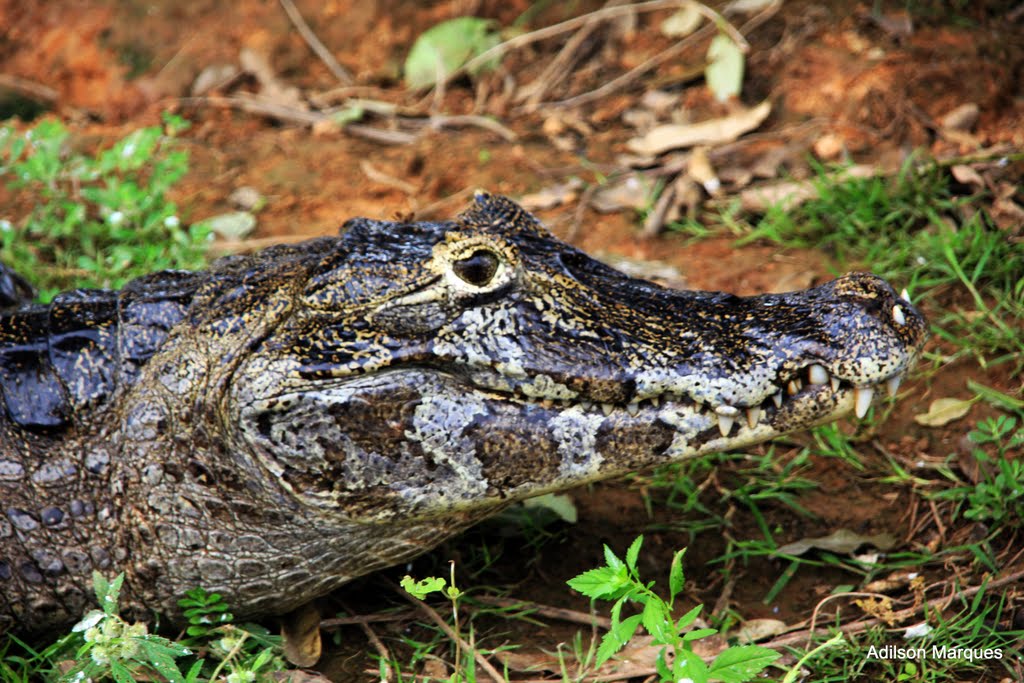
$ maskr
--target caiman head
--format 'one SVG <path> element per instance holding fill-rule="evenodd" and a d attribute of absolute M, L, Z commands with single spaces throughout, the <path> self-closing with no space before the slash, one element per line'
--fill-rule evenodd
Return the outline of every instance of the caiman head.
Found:
<path fill-rule="evenodd" d="M 508 199 L 478 192 L 471 208 L 451 223 L 398 223 L 356 219 L 348 222 L 278 309 L 284 312 L 233 373 L 226 401 L 241 444 L 302 503 L 365 522 L 483 513 L 506 502 L 702 453 L 738 448 L 828 421 L 852 411 L 863 417 L 882 387 L 892 394 L 915 359 L 925 337 L 925 321 L 909 301 L 876 276 L 857 272 L 805 291 L 748 297 L 723 293 L 673 290 L 626 276 L 552 237 L 533 217 Z"/>

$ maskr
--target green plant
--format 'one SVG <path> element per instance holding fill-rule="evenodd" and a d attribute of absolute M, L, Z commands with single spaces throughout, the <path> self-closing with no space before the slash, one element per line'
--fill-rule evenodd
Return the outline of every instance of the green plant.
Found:
<path fill-rule="evenodd" d="M 428 577 L 419 581 L 407 575 L 401 579 L 400 584 L 402 588 L 419 600 L 423 600 L 430 594 L 439 593 L 448 599 L 451 603 L 454 633 L 458 636 L 460 632 L 459 613 L 459 602 L 464 593 L 455 585 L 455 563 L 450 562 L 450 583 L 441 577 Z M 461 637 L 455 637 L 454 644 L 456 649 L 455 656 L 455 670 L 448 679 L 452 683 L 458 683 L 475 680 L 475 660 L 471 655 L 466 657 L 464 662 L 461 650 Z"/>
<path fill-rule="evenodd" d="M 656 668 L 663 683 L 687 680 L 697 683 L 714 680 L 737 682 L 749 680 L 778 658 L 778 652 L 754 645 L 727 647 L 708 665 L 693 649 L 693 643 L 718 631 L 710 628 L 698 628 L 687 631 L 694 623 L 704 606 L 698 605 L 677 619 L 673 618 L 674 603 L 684 584 L 682 561 L 685 549 L 676 553 L 671 562 L 669 578 L 669 600 L 665 600 L 653 591 L 654 582 L 643 583 L 640 579 L 636 564 L 644 537 L 638 536 L 626 551 L 625 560 L 620 559 L 608 546 L 604 546 L 605 566 L 586 571 L 568 582 L 571 587 L 589 598 L 614 601 L 611 611 L 611 628 L 604 636 L 597 651 L 595 665 L 600 666 L 625 645 L 642 625 L 652 638 L 653 644 L 662 646 L 656 659 Z M 622 618 L 623 608 L 630 603 L 641 605 L 641 612 Z"/>
<path fill-rule="evenodd" d="M 975 484 L 954 487 L 937 493 L 935 497 L 939 499 L 959 501 L 961 513 L 967 520 L 988 522 L 998 525 L 1020 526 L 1024 521 L 1024 459 L 1010 459 L 1010 452 L 1018 452 L 1024 445 L 1024 426 L 1017 427 L 1018 419 L 1013 416 L 1001 415 L 980 421 L 968 435 L 968 440 L 976 446 L 971 451 L 971 456 L 978 464 L 979 478 Z"/>
<path fill-rule="evenodd" d="M 93 157 L 76 151 L 68 144 L 69 132 L 58 120 L 45 120 L 21 134 L 10 126 L 0 127 L 0 176 L 11 176 L 10 185 L 35 206 L 22 220 L 0 220 L 0 261 L 33 280 L 44 302 L 61 290 L 88 286 L 119 287 L 131 278 L 165 268 L 199 268 L 205 264 L 205 248 L 211 235 L 205 226 L 183 227 L 175 204 L 166 197 L 169 191 L 188 170 L 188 155 L 174 144 L 174 137 L 189 125 L 177 116 L 165 116 L 164 125 L 138 129 Z"/>
<path fill-rule="evenodd" d="M 98 572 L 94 572 L 93 581 L 97 599 L 102 609 L 91 611 L 71 629 L 75 633 L 81 633 L 84 641 L 75 656 L 77 664 L 61 678 L 67 681 L 99 680 L 110 678 L 119 683 L 127 683 L 137 680 L 138 675 L 156 674 L 173 683 L 183 683 L 196 680 L 202 662 L 196 662 L 184 677 L 174 660 L 192 654 L 185 646 L 149 632 L 144 623 L 128 623 L 118 615 L 118 600 L 124 577 L 120 575 L 110 582 Z"/>

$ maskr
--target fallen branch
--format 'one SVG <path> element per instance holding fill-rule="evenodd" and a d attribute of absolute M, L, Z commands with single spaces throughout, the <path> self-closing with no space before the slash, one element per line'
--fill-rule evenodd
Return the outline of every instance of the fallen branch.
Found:
<path fill-rule="evenodd" d="M 612 621 L 608 618 L 564 608 L 560 608 L 516 599 L 487 596 L 474 597 L 477 602 L 498 607 L 509 608 L 522 608 L 540 616 L 588 626 L 595 625 L 605 630 L 610 630 Z"/>
<path fill-rule="evenodd" d="M 352 76 L 340 65 L 330 52 L 317 37 L 306 22 L 292 0 L 279 0 L 281 5 L 303 38 L 314 52 L 342 85 L 348 86 L 354 83 Z"/>
<path fill-rule="evenodd" d="M 50 103 L 55 103 L 60 94 L 54 89 L 44 85 L 16 76 L 4 74 L 0 74 L 0 88 L 11 90 L 29 98 L 44 101 Z"/>
<path fill-rule="evenodd" d="M 743 50 L 748 50 L 748 44 L 742 34 L 724 20 L 719 13 L 704 5 L 690 0 L 650 0 L 640 3 L 607 7 L 540 29 L 516 36 L 485 51 L 450 73 L 442 81 L 446 83 L 464 73 L 472 71 L 512 50 L 568 32 L 574 31 L 596 20 L 605 20 L 636 13 L 670 9 L 678 9 L 691 4 L 729 35 Z"/>
<path fill-rule="evenodd" d="M 674 58 L 695 43 L 704 39 L 714 32 L 720 23 L 735 41 L 734 32 L 742 39 L 736 43 L 746 51 L 748 45 L 741 35 L 750 32 L 776 13 L 783 1 L 776 0 L 743 26 L 738 31 L 716 13 L 714 13 L 721 21 L 713 20 L 714 23 L 706 26 L 684 38 L 677 43 L 609 82 L 594 90 L 564 100 L 548 103 L 548 106 L 570 107 L 587 103 L 606 96 L 624 87 L 647 72 Z M 709 9 L 698 3 L 697 8 Z"/>

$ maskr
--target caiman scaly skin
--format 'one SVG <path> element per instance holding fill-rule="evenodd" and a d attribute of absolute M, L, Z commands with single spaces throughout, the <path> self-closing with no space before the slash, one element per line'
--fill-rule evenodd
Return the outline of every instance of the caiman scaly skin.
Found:
<path fill-rule="evenodd" d="M 360 575 L 410 559 L 513 501 L 708 452 L 739 448 L 867 408 L 876 387 L 895 385 L 914 361 L 925 335 L 925 323 L 913 306 L 873 274 L 852 274 L 806 291 L 744 298 L 725 293 L 676 291 L 625 276 L 552 237 L 534 218 L 506 198 L 480 193 L 469 210 L 450 223 L 396 223 L 354 218 L 332 237 L 220 260 L 204 273 L 166 272 L 135 280 L 119 291 L 82 290 L 58 296 L 51 304 L 7 307 L 0 319 L 0 627 L 34 631 L 75 621 L 90 605 L 92 571 L 126 576 L 123 600 L 130 615 L 178 615 L 177 598 L 195 585 L 220 592 L 239 616 L 283 613 Z"/>

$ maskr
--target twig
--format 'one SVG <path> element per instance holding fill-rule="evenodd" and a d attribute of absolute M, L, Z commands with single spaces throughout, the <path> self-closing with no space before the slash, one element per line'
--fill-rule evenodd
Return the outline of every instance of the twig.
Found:
<path fill-rule="evenodd" d="M 360 168 L 365 176 L 371 181 L 394 188 L 408 195 L 412 195 L 416 193 L 417 189 L 415 185 L 386 173 L 375 166 L 367 159 L 360 160 Z"/>
<path fill-rule="evenodd" d="M 388 613 L 381 613 L 322 619 L 320 625 L 321 629 L 329 629 L 342 626 L 377 623 L 384 623 L 408 620 L 414 616 L 413 610 L 407 610 L 402 612 Z"/>
<path fill-rule="evenodd" d="M 497 134 L 507 141 L 511 142 L 518 139 L 516 133 L 495 120 L 485 116 L 475 115 L 432 115 L 429 120 L 431 125 L 438 128 L 448 126 L 452 127 L 469 126 L 474 126 L 486 129 Z"/>
<path fill-rule="evenodd" d="M 595 182 L 586 187 L 580 196 L 578 203 L 573 216 L 573 220 L 567 235 L 570 241 L 574 240 L 579 234 L 581 230 L 586 211 L 590 204 L 599 187 Z"/>
<path fill-rule="evenodd" d="M 690 0 L 650 0 L 635 4 L 607 7 L 541 29 L 516 36 L 487 50 L 447 75 L 444 81 L 448 82 L 463 73 L 469 72 L 504 54 L 510 50 L 515 49 L 568 32 L 573 31 L 595 20 L 604 20 L 635 13 L 682 7 L 688 4 Z M 716 12 L 697 3 L 702 12 L 706 10 L 718 16 Z M 746 41 L 737 33 L 739 45 L 746 46 Z"/>
<path fill-rule="evenodd" d="M 58 99 L 59 93 L 54 89 L 44 85 L 20 77 L 4 74 L 0 74 L 0 88 L 4 88 L 9 89 L 31 98 L 52 103 Z"/>
<path fill-rule="evenodd" d="M 702 40 L 715 30 L 716 26 L 709 24 L 618 77 L 596 89 L 567 99 L 545 104 L 549 106 L 570 107 L 590 102 L 608 95 L 620 89 L 645 73 L 674 58 L 693 44 Z M 736 42 L 746 50 L 747 43 L 742 37 L 742 33 L 748 33 L 776 13 L 781 4 L 781 0 L 776 0 L 741 27 L 737 33 L 741 40 Z M 732 36 L 736 29 L 722 19 L 722 23 Z M 697 3 L 698 8 L 709 9 L 704 6 Z M 639 8 L 640 4 L 632 7 Z"/>
<path fill-rule="evenodd" d="M 302 17 L 292 0 L 278 0 L 302 37 L 340 83 L 345 86 L 352 85 L 354 81 L 352 77 L 337 61 L 330 52 L 317 37 Z"/>
<path fill-rule="evenodd" d="M 599 19 L 591 15 L 589 19 L 564 45 L 558 54 L 535 80 L 523 87 L 521 91 L 525 96 L 525 108 L 530 109 L 536 108 L 537 105 L 552 87 L 563 79 L 568 72 L 577 52 L 582 45 L 598 27 L 600 23 Z M 609 0 L 605 7 L 609 7 L 621 4 L 621 0 Z"/>
<path fill-rule="evenodd" d="M 379 654 L 384 665 L 384 681 L 390 683 L 394 677 L 391 665 L 392 656 L 390 652 L 366 621 L 359 621 L 358 624 L 366 637 Z M 341 605 L 347 612 L 352 613 L 350 607 L 342 600 Z M 323 628 L 323 621 L 321 621 L 321 628 Z M 374 672 L 379 674 L 381 672 Z"/>
<path fill-rule="evenodd" d="M 606 631 L 611 628 L 611 619 L 574 610 L 535 603 L 527 601 L 491 596 L 480 596 L 473 598 L 478 602 L 499 607 L 526 609 L 540 616 L 588 626 L 595 624 Z"/>
<path fill-rule="evenodd" d="M 426 603 L 414 597 L 395 584 L 391 587 L 415 607 L 442 630 L 451 640 L 455 641 L 467 652 L 472 652 L 475 659 L 482 669 L 492 678 L 495 683 L 506 683 L 505 679 L 486 658 L 468 643 L 448 625 L 442 617 Z"/>
<path fill-rule="evenodd" d="M 178 98 L 182 104 L 194 104 L 210 106 L 226 106 L 250 113 L 275 118 L 292 123 L 304 125 L 312 125 L 330 119 L 329 115 L 322 112 L 306 111 L 258 99 L 250 96 L 235 95 L 228 97 L 198 97 Z M 341 127 L 341 130 L 358 137 L 384 144 L 408 144 L 418 139 L 416 134 L 395 130 L 389 130 L 358 124 L 348 124 Z"/>
<path fill-rule="evenodd" d="M 925 602 L 920 605 L 891 613 L 892 617 L 898 621 L 903 621 L 921 612 L 926 608 L 933 609 L 944 609 L 955 598 L 969 598 L 982 590 L 990 590 L 1013 584 L 1024 580 L 1024 570 L 1020 570 L 996 580 L 958 592 L 954 595 L 941 597 Z M 810 628 L 776 638 L 763 644 L 766 647 L 776 649 L 796 645 L 802 642 L 809 642 L 814 636 L 826 634 Z M 872 618 L 867 620 L 842 625 L 835 629 L 847 635 L 861 632 L 880 624 L 880 619 Z"/>

